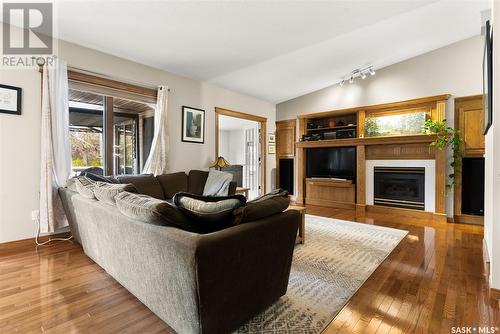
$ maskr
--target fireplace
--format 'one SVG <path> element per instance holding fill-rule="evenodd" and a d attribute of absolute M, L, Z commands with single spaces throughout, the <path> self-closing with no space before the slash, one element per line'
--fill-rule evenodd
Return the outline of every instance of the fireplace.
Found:
<path fill-rule="evenodd" d="M 425 167 L 374 167 L 374 204 L 379 205 L 420 210 L 425 210 Z"/>

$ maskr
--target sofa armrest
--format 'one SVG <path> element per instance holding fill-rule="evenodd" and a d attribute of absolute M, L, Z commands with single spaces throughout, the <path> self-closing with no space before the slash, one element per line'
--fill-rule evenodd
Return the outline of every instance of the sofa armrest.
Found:
<path fill-rule="evenodd" d="M 300 217 L 297 211 L 290 210 L 282 213 L 206 235 L 200 239 L 196 253 L 196 261 L 200 315 L 203 333 L 225 333 L 233 330 L 277 300 L 281 296 L 286 293 L 294 248 Z"/>

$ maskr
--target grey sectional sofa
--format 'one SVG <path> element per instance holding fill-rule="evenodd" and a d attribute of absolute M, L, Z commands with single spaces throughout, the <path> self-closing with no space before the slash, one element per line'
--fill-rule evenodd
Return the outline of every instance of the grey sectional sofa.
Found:
<path fill-rule="evenodd" d="M 300 218 L 297 211 L 284 212 L 208 234 L 198 234 L 167 226 L 158 226 L 126 217 L 114 206 L 86 198 L 71 190 L 62 187 L 59 191 L 75 239 L 81 244 L 85 253 L 178 333 L 227 333 L 236 329 L 253 316 L 262 311 L 286 293 L 296 235 Z M 158 177 L 163 179 L 161 186 L 164 198 L 168 198 L 186 185 L 183 174 L 176 173 Z M 195 190 L 191 185 L 188 177 L 186 190 Z M 140 188 L 135 181 L 136 188 L 148 189 L 143 184 Z M 198 183 L 197 188 L 203 189 Z"/>

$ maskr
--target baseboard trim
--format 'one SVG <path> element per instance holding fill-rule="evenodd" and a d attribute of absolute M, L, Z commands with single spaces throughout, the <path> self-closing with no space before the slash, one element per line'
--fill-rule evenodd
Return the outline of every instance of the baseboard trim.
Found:
<path fill-rule="evenodd" d="M 476 225 L 484 226 L 484 217 L 482 216 L 469 215 L 465 214 L 460 214 L 462 215 L 455 215 L 454 218 L 454 222 L 457 223 Z"/>
<path fill-rule="evenodd" d="M 0 243 L 0 251 L 6 251 L 11 249 L 15 249 L 30 246 L 36 246 L 35 237 L 30 238 L 11 241 Z M 39 237 L 39 241 L 42 242 L 46 241 L 50 238 L 65 238 L 70 236 L 71 232 L 67 231 L 69 232 L 64 232 L 52 234 L 45 235 Z"/>

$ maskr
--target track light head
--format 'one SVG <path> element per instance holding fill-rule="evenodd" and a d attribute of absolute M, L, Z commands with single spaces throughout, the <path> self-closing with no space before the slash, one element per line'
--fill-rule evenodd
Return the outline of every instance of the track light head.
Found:
<path fill-rule="evenodd" d="M 360 75 L 362 79 L 365 79 L 366 78 L 366 74 L 363 72 L 361 72 Z"/>
<path fill-rule="evenodd" d="M 344 85 L 345 81 L 344 77 L 339 84 L 341 87 Z"/>
<path fill-rule="evenodd" d="M 376 72 L 374 72 L 376 71 L 372 69 L 374 68 L 370 68 L 369 73 L 370 71 L 370 75 L 374 76 Z"/>
<path fill-rule="evenodd" d="M 352 84 L 354 80 L 354 76 L 353 78 L 352 74 L 349 80 L 349 83 Z"/>

